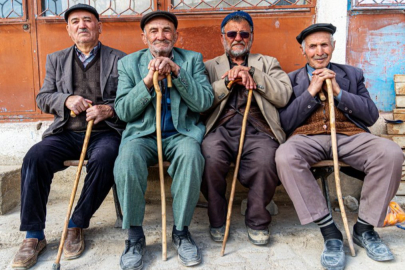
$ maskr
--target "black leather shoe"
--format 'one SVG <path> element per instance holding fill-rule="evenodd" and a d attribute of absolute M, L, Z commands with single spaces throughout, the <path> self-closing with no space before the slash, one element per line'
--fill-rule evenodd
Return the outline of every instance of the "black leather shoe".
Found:
<path fill-rule="evenodd" d="M 142 269 L 143 265 L 142 256 L 143 258 L 144 251 L 146 244 L 145 239 L 144 237 L 136 241 L 130 240 L 126 240 L 125 243 L 125 248 L 121 256 L 120 261 L 120 266 L 122 270 L 138 270 Z"/>
<path fill-rule="evenodd" d="M 325 241 L 324 245 L 324 249 L 321 255 L 321 263 L 324 268 L 328 270 L 343 270 L 345 266 L 345 255 L 343 249 L 343 244 L 342 240 L 336 239 L 330 239 Z"/>
<path fill-rule="evenodd" d="M 214 228 L 210 226 L 209 228 L 210 232 L 211 239 L 216 242 L 223 242 L 224 238 L 225 230 L 225 225 L 224 225 L 219 228 Z"/>
<path fill-rule="evenodd" d="M 359 246 L 365 248 L 368 256 L 372 259 L 376 261 L 389 261 L 394 259 L 393 255 L 389 248 L 383 243 L 379 236 L 377 232 L 373 231 L 369 231 L 365 232 L 361 235 L 356 234 L 355 230 L 353 230 L 353 241 Z"/>
<path fill-rule="evenodd" d="M 186 232 L 188 233 L 184 235 L 180 235 L 172 234 L 172 239 L 174 247 L 177 249 L 178 253 L 178 258 L 181 263 L 186 266 L 192 266 L 200 264 L 202 260 L 202 256 L 200 251 L 198 247 L 196 245 L 189 232 Z"/>

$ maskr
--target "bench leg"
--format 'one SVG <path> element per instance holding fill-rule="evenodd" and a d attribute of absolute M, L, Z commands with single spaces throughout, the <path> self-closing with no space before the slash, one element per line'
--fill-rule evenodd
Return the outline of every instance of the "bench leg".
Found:
<path fill-rule="evenodd" d="M 116 218 L 115 228 L 121 228 L 122 226 L 122 214 L 120 204 L 118 198 L 117 192 L 116 189 L 116 185 L 114 184 L 112 188 L 113 190 L 114 203 L 115 205 L 116 214 L 117 220 Z"/>

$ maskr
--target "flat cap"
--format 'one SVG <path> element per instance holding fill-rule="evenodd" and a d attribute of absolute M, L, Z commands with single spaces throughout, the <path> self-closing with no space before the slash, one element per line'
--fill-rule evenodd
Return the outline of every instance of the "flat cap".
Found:
<path fill-rule="evenodd" d="M 300 45 L 306 37 L 311 34 L 317 32 L 328 32 L 332 34 L 333 34 L 336 32 L 336 28 L 335 26 L 331 24 L 322 23 L 319 23 L 311 25 L 302 31 L 296 38 L 296 39 Z"/>
<path fill-rule="evenodd" d="M 176 29 L 177 29 L 178 23 L 177 17 L 172 13 L 165 11 L 155 11 L 148 13 L 143 16 L 140 23 L 140 26 L 142 30 L 143 31 L 146 24 L 151 20 L 159 17 L 164 18 L 170 21 L 174 24 L 175 28 Z"/>
<path fill-rule="evenodd" d="M 238 11 L 231 13 L 226 16 L 223 20 L 221 24 L 221 29 L 227 24 L 229 20 L 231 20 L 236 17 L 241 17 L 247 21 L 252 28 L 253 30 L 253 21 L 251 17 L 247 12 L 241 11 Z"/>
<path fill-rule="evenodd" d="M 89 12 L 93 14 L 97 19 L 99 22 L 99 15 L 96 9 L 93 7 L 89 5 L 80 3 L 75 5 L 70 7 L 70 8 L 65 11 L 64 16 L 66 22 L 68 22 L 68 19 L 69 15 L 72 11 L 79 10 L 84 10 Z"/>

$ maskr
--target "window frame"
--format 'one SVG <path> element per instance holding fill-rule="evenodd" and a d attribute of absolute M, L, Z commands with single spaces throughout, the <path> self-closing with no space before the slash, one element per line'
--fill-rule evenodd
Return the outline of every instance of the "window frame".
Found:
<path fill-rule="evenodd" d="M 359 0 L 350 0 L 349 5 L 350 3 L 350 5 L 349 9 L 353 11 L 366 11 L 371 10 L 369 11 L 376 10 L 405 10 L 405 1 L 402 2 L 404 3 L 394 4 L 389 3 L 385 4 L 378 3 L 372 4 L 363 4 L 359 3 L 358 4 Z"/>
<path fill-rule="evenodd" d="M 21 0 L 22 4 L 22 9 L 23 13 L 21 17 L 15 18 L 0 18 L 0 24 L 11 24 L 16 23 L 27 22 L 28 19 L 27 14 L 28 11 L 27 6 L 27 0 Z"/>

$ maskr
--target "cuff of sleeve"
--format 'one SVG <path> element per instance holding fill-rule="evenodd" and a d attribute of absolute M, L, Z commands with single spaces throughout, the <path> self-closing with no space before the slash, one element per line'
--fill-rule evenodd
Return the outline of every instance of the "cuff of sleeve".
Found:
<path fill-rule="evenodd" d="M 343 92 L 341 89 L 338 95 L 338 96 L 335 97 L 335 98 L 339 103 L 341 101 L 342 93 Z"/>

